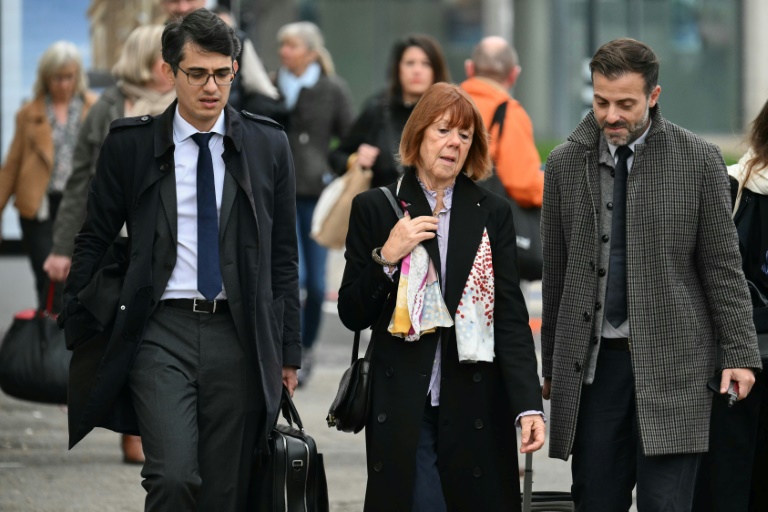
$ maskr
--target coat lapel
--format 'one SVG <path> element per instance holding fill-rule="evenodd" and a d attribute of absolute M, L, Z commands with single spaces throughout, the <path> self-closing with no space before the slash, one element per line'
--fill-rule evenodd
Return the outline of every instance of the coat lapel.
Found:
<path fill-rule="evenodd" d="M 411 218 L 415 218 L 421 216 L 432 216 L 432 212 L 423 190 L 416 177 L 414 169 L 408 169 L 403 176 L 399 192 L 397 195 L 398 199 L 406 203 L 406 208 Z M 422 243 L 438 271 L 438 277 L 440 273 L 441 264 L 437 236 Z M 442 283 L 441 275 L 440 279 Z"/>
<path fill-rule="evenodd" d="M 177 230 L 178 218 L 178 214 L 176 192 L 176 183 L 174 173 L 167 173 L 160 183 L 160 193 L 161 201 L 169 226 L 173 241 L 174 247 L 178 239 Z"/>
<path fill-rule="evenodd" d="M 222 156 L 225 164 L 227 178 L 231 176 L 235 182 L 244 192 L 250 203 L 251 209 L 257 221 L 255 202 L 248 161 L 242 151 L 242 122 L 234 109 L 227 105 L 225 109 L 226 133 L 224 140 L 224 152 Z M 224 232 L 233 203 L 236 196 L 236 190 L 230 190 L 231 194 L 223 196 L 222 201 L 220 228 L 220 233 Z M 227 193 L 227 179 L 225 178 L 224 192 Z M 223 203 L 227 200 L 228 204 Z"/>
<path fill-rule="evenodd" d="M 223 240 L 237 192 L 237 182 L 230 172 L 225 173 L 223 186 L 221 210 L 220 209 L 219 236 L 220 241 Z"/>
<path fill-rule="evenodd" d="M 448 252 L 450 256 L 446 263 L 445 303 L 451 315 L 454 316 L 473 265 L 478 248 L 487 222 L 488 212 L 479 205 L 485 197 L 485 192 L 463 174 L 459 174 L 454 190 L 449 229 L 448 246 Z"/>

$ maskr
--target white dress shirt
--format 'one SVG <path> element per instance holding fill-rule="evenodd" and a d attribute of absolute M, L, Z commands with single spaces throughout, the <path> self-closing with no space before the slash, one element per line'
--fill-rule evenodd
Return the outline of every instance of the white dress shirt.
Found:
<path fill-rule="evenodd" d="M 161 300 L 176 298 L 204 298 L 197 288 L 197 237 L 197 164 L 199 148 L 195 141 L 190 137 L 199 131 L 180 116 L 177 106 L 173 122 L 174 157 L 177 204 L 177 257 L 175 265 Z M 223 139 L 225 132 L 225 115 L 223 111 L 211 130 L 214 134 L 209 141 L 209 146 L 212 156 L 217 210 L 220 219 L 225 166 L 222 156 L 224 150 Z M 217 295 L 216 300 L 226 299 L 226 293 L 222 284 L 222 291 Z"/>

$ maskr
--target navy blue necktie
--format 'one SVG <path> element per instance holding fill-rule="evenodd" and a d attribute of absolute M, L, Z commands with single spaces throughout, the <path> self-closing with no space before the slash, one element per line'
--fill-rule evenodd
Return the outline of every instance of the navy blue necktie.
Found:
<path fill-rule="evenodd" d="M 606 296 L 606 309 L 605 316 L 611 325 L 617 328 L 627 319 L 627 288 L 626 265 L 626 200 L 628 169 L 628 159 L 632 154 L 632 150 L 627 146 L 619 146 L 616 151 L 618 159 L 614 169 L 615 179 L 613 193 L 613 206 L 609 271 Z"/>
<path fill-rule="evenodd" d="M 208 142 L 214 133 L 195 133 L 192 138 L 199 147 L 197 170 L 198 262 L 197 266 L 198 280 L 198 289 L 205 299 L 210 301 L 214 300 L 222 288 L 222 280 L 220 266 L 218 234 L 218 216 L 212 158 Z"/>

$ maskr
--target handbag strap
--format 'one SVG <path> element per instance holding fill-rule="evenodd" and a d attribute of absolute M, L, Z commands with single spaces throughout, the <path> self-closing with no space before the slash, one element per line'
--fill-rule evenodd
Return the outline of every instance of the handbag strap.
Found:
<path fill-rule="evenodd" d="M 395 198 L 389 188 L 385 186 L 378 187 L 384 194 L 387 198 L 398 219 L 402 219 L 404 215 L 402 209 L 398 206 Z"/>
<path fill-rule="evenodd" d="M 53 281 L 49 281 L 49 287 L 47 295 L 45 307 L 45 311 L 49 314 L 53 314 L 53 307 L 55 291 L 55 284 Z"/>

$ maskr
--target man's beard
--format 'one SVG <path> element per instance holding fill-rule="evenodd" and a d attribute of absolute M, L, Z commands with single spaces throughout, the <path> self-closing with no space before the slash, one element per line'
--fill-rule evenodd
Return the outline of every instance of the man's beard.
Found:
<path fill-rule="evenodd" d="M 645 131 L 648 124 L 650 107 L 647 107 L 644 116 L 636 123 L 632 124 L 622 121 L 612 124 L 605 122 L 600 126 L 603 131 L 608 142 L 613 145 L 618 146 L 622 146 L 629 145 L 640 137 Z M 609 134 L 606 130 L 606 128 L 626 128 L 629 132 L 625 135 L 621 135 Z"/>

